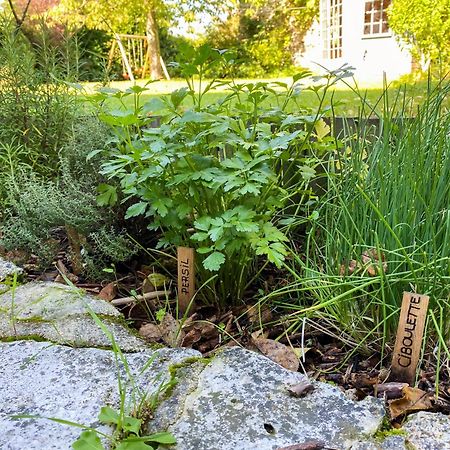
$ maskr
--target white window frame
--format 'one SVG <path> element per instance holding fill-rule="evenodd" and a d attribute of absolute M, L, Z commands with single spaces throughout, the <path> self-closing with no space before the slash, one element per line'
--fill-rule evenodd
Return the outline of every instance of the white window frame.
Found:
<path fill-rule="evenodd" d="M 393 36 L 389 26 L 387 15 L 387 8 L 391 5 L 391 0 L 365 0 L 364 3 L 363 30 L 363 38 L 366 39 Z M 379 5 L 379 9 L 375 9 L 377 2 Z M 371 10 L 367 8 L 368 4 L 371 4 Z M 380 31 L 374 31 L 377 27 Z M 383 31 L 384 26 L 388 27 Z M 367 21 L 368 16 L 369 20 Z"/>

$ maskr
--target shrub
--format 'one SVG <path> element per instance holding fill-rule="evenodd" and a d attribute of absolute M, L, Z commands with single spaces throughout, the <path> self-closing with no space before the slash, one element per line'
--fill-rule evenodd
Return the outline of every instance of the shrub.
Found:
<path fill-rule="evenodd" d="M 98 172 L 99 159 L 92 159 L 87 163 L 86 158 L 88 153 L 102 149 L 109 136 L 104 126 L 91 117 L 82 119 L 73 125 L 73 136 L 60 152 L 60 174 L 56 180 L 47 180 L 28 170 L 18 175 L 10 190 L 8 215 L 1 227 L 2 237 L 0 242 L 7 250 L 20 249 L 39 256 L 41 265 L 47 266 L 60 250 L 59 238 L 62 230 L 67 235 L 70 247 L 70 255 L 74 272 L 83 273 L 92 278 L 102 277 L 102 269 L 112 262 L 116 263 L 128 260 L 137 252 L 135 247 L 120 228 L 117 212 L 100 207 L 97 203 L 97 185 L 103 180 Z"/>
<path fill-rule="evenodd" d="M 0 37 L 0 74 L 1 78 L 0 99 L 1 108 L 0 113 L 0 139 L 3 144 L 3 155 L 12 156 L 14 166 L 27 166 L 32 168 L 34 172 L 48 176 L 55 176 L 58 170 L 59 158 L 58 154 L 67 137 L 76 112 L 75 97 L 69 93 L 69 88 L 62 82 L 58 80 L 67 78 L 66 63 L 47 43 L 45 31 L 39 44 L 32 47 L 28 40 L 9 23 L 7 19 L 0 17 L 1 26 Z"/>

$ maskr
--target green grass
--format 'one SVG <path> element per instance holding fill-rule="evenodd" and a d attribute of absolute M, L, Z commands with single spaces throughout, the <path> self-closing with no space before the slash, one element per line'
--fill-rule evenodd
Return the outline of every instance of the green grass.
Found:
<path fill-rule="evenodd" d="M 407 102 L 413 110 L 426 99 L 427 86 L 426 82 L 411 83 L 402 85 L 398 82 L 391 83 L 387 89 L 376 85 L 358 85 L 348 78 L 348 86 L 341 82 L 326 94 L 324 105 L 333 105 L 334 113 L 339 116 L 359 116 L 362 105 L 361 99 L 364 99 L 366 112 L 372 109 L 381 113 L 383 109 L 383 99 L 387 96 L 392 100 L 397 96 L 400 86 L 404 91 Z M 148 91 L 141 96 L 143 103 L 153 98 L 167 95 L 177 89 L 186 87 L 185 80 L 167 80 L 148 83 Z M 316 94 L 309 90 L 305 90 L 300 94 L 299 104 L 304 108 L 315 109 L 319 106 L 320 100 Z M 204 94 L 204 103 L 209 104 L 214 104 L 231 92 L 222 86 Z M 293 81 L 291 77 L 263 79 L 237 79 L 235 83 L 282 82 L 289 84 Z M 111 82 L 110 86 L 118 89 L 125 90 L 134 84 L 129 81 Z M 97 86 L 95 83 L 86 83 L 84 86 L 88 95 L 94 93 Z M 131 96 L 125 99 L 126 106 L 132 106 L 133 100 Z M 147 80 L 138 80 L 136 84 L 143 86 L 150 81 Z M 192 101 L 188 98 L 185 104 L 186 108 L 192 106 Z M 111 107 L 117 107 L 118 103 L 111 102 Z M 275 90 L 282 90 L 279 86 L 274 85 Z M 290 108 L 293 110 L 297 107 L 292 103 Z M 266 102 L 274 104 L 270 98 Z"/>

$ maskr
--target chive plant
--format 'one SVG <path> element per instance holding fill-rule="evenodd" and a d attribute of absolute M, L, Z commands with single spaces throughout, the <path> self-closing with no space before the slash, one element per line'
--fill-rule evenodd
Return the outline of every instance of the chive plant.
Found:
<path fill-rule="evenodd" d="M 292 331 L 299 330 L 305 317 L 320 317 L 334 323 L 344 336 L 350 337 L 357 346 L 364 349 L 372 347 L 384 352 L 395 336 L 403 291 L 413 291 L 430 296 L 430 312 L 427 326 L 428 342 L 436 346 L 436 353 L 450 358 L 448 349 L 449 325 L 450 261 L 450 116 L 445 104 L 450 90 L 450 86 L 440 85 L 437 89 L 429 91 L 425 102 L 412 117 L 400 95 L 394 105 L 389 104 L 386 91 L 381 101 L 385 103 L 378 130 L 373 130 L 361 116 L 358 129 L 347 128 L 344 148 L 333 155 L 328 164 L 328 188 L 306 240 L 306 257 L 293 256 L 294 264 L 289 269 L 295 281 L 271 295 L 279 306 L 295 310 L 290 317 Z"/>

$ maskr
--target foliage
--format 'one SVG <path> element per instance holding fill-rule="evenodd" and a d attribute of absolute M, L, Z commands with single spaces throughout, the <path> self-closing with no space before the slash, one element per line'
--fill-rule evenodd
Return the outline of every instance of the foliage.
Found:
<path fill-rule="evenodd" d="M 314 114 L 299 107 L 300 81 L 309 75 L 304 71 L 295 76 L 290 86 L 280 83 L 275 86 L 266 83 L 226 84 L 231 92 L 223 101 L 212 105 L 203 105 L 203 95 L 221 83 L 214 80 L 204 85 L 203 75 L 212 65 L 227 64 L 229 56 L 205 46 L 192 54 L 181 68 L 186 77 L 187 87 L 174 92 L 168 97 L 140 105 L 139 96 L 147 89 L 135 86 L 124 92 L 112 89 L 102 89 L 92 100 L 100 107 L 109 95 L 123 102 L 126 97 L 134 94 L 134 109 L 100 110 L 100 118 L 115 130 L 116 140 L 106 156 L 101 172 L 109 178 L 119 180 L 122 192 L 130 199 L 135 199 L 127 211 L 126 218 L 145 216 L 149 222 L 149 230 L 161 230 L 160 246 L 185 245 L 195 247 L 202 264 L 198 267 L 200 285 L 208 280 L 208 291 L 204 295 L 208 300 L 222 303 L 230 299 L 234 302 L 241 300 L 249 280 L 256 272 L 256 258 L 261 255 L 280 268 L 287 254 L 284 227 L 303 216 L 305 203 L 312 197 L 307 183 L 315 176 L 316 153 L 325 153 L 337 145 L 320 119 L 320 109 Z M 276 97 L 277 106 L 273 108 L 264 104 L 269 94 Z M 290 221 L 283 221 L 283 210 L 289 207 L 294 211 Z M 291 100 L 298 106 L 295 113 L 287 114 L 286 109 Z M 185 110 L 182 105 L 188 96 L 193 100 L 193 107 Z M 158 114 L 162 119 L 159 125 L 155 123 L 152 114 Z M 335 79 L 330 76 L 325 91 Z M 313 87 L 317 94 L 321 87 Z M 339 70 L 338 76 L 346 75 Z M 200 90 L 194 89 L 197 82 Z"/>
<path fill-rule="evenodd" d="M 79 64 L 78 81 L 101 81 L 105 82 L 116 77 L 118 73 L 122 73 L 122 68 L 117 61 L 113 61 L 111 68 L 108 68 L 108 56 L 111 46 L 111 37 L 109 33 L 103 30 L 91 29 L 83 26 L 74 33 L 74 38 L 76 37 L 79 49 Z"/>
<path fill-rule="evenodd" d="M 169 432 L 161 432 L 146 436 L 141 436 L 142 419 L 127 415 L 124 415 L 107 406 L 101 408 L 98 418 L 99 422 L 109 425 L 114 425 L 120 436 L 119 442 L 112 447 L 116 450 L 150 450 L 158 448 L 159 444 L 168 445 L 175 444 L 175 439 Z M 100 438 L 97 430 L 90 429 L 83 432 L 77 440 L 72 444 L 73 450 L 105 450 Z"/>
<path fill-rule="evenodd" d="M 392 29 L 411 49 L 415 58 L 423 63 L 429 61 L 448 67 L 450 63 L 450 52 L 448 44 L 450 40 L 450 3 L 446 0 L 394 0 L 389 10 L 389 24 Z"/>
<path fill-rule="evenodd" d="M 107 131 L 92 118 L 88 120 L 81 120 L 73 127 L 73 137 L 62 150 L 59 163 L 60 171 L 58 179 L 53 181 L 38 176 L 28 167 L 21 167 L 15 173 L 14 178 L 10 178 L 8 198 L 9 209 L 1 227 L 2 235 L 0 242 L 8 250 L 21 249 L 38 256 L 43 266 L 49 264 L 59 250 L 58 243 L 55 239 L 58 235 L 58 229 L 73 230 L 70 235 L 76 242 L 70 241 L 72 248 L 72 258 L 80 258 L 80 252 L 74 249 L 79 247 L 83 248 L 82 257 L 83 272 L 93 278 L 101 277 L 101 270 L 111 262 L 127 261 L 137 251 L 118 226 L 117 214 L 98 206 L 96 202 L 97 186 L 102 180 L 98 172 L 98 160 L 92 160 L 86 164 L 86 156 L 88 152 L 103 148 L 104 142 L 108 137 Z"/>
<path fill-rule="evenodd" d="M 8 172 L 14 167 L 27 166 L 41 175 L 54 176 L 57 172 L 59 158 L 58 154 L 69 133 L 71 124 L 76 113 L 75 99 L 69 92 L 67 85 L 58 80 L 71 78 L 71 66 L 66 58 L 71 58 L 70 54 L 62 55 L 49 45 L 44 29 L 39 44 L 33 48 L 20 32 L 16 32 L 10 21 L 4 17 L 0 17 L 2 28 L 0 32 L 0 70 L 1 78 L 0 101 L 1 106 L 0 113 L 0 139 L 2 143 L 2 159 L 10 158 Z"/>
<path fill-rule="evenodd" d="M 117 373 L 118 388 L 120 399 L 119 409 L 115 410 L 108 406 L 102 407 L 99 416 L 99 421 L 105 424 L 114 425 L 113 435 L 106 435 L 97 429 L 81 426 L 85 430 L 72 446 L 76 450 L 87 450 L 92 448 L 100 450 L 104 450 L 100 437 L 105 438 L 108 442 L 108 448 L 119 450 L 151 450 L 159 448 L 159 444 L 175 445 L 175 440 L 172 434 L 167 432 L 156 433 L 146 436 L 141 436 L 142 430 L 147 424 L 158 404 L 160 398 L 172 389 L 176 383 L 176 379 L 172 374 L 168 380 L 164 379 L 161 374 L 153 378 L 154 390 L 149 394 L 148 389 L 148 382 L 143 390 L 136 375 L 132 371 L 124 354 L 118 345 L 112 333 L 108 328 L 93 311 L 89 310 L 92 318 L 109 340 L 113 350 Z M 137 375 L 143 375 L 151 366 L 157 357 L 156 352 L 140 370 Z"/>
<path fill-rule="evenodd" d="M 278 74 L 291 67 L 294 55 L 302 49 L 304 35 L 308 30 L 318 13 L 318 0 L 297 0 L 267 1 L 253 0 L 249 2 L 238 2 L 224 21 L 217 21 L 209 31 L 207 41 L 217 48 L 226 48 L 233 51 L 241 64 L 236 75 L 246 77 L 263 76 L 269 74 Z"/>
<path fill-rule="evenodd" d="M 174 35 L 169 28 L 161 27 L 159 32 L 161 51 L 161 55 L 166 64 L 171 77 L 177 78 L 181 77 L 181 73 L 178 64 L 183 62 L 183 49 L 187 46 L 196 44 L 196 40 L 186 36 Z"/>
<path fill-rule="evenodd" d="M 122 33 L 145 33 L 147 18 L 149 11 L 153 11 L 157 18 L 159 28 L 175 24 L 181 20 L 191 21 L 195 13 L 209 14 L 216 15 L 226 6 L 226 2 L 215 0 L 186 0 L 175 2 L 160 0 L 119 0 L 113 3 L 106 0 L 90 0 L 86 1 L 74 0 L 61 0 L 59 5 L 54 12 L 54 17 L 64 23 L 68 21 L 79 26 L 84 25 L 91 29 L 100 29 Z"/>
<path fill-rule="evenodd" d="M 54 10 L 53 15 L 57 20 L 74 24 L 85 25 L 89 28 L 101 29 L 113 33 L 121 33 L 146 34 L 149 51 L 148 53 L 150 74 L 152 79 L 158 79 L 163 78 L 163 74 L 160 59 L 160 46 L 159 29 L 175 25 L 181 21 L 192 22 L 197 14 L 210 15 L 218 15 L 228 3 L 218 0 L 183 0 L 175 2 L 164 0 L 120 0 L 113 3 L 107 0 L 61 0 L 59 6 Z"/>
<path fill-rule="evenodd" d="M 305 317 L 320 317 L 347 342 L 353 342 L 355 347 L 376 349 L 384 353 L 386 345 L 395 335 L 403 291 L 413 291 L 430 296 L 430 318 L 427 332 L 429 337 L 425 342 L 437 344 L 437 356 L 444 352 L 449 356 L 447 346 L 450 324 L 444 313 L 449 307 L 450 217 L 448 207 L 450 203 L 450 187 L 448 183 L 450 172 L 450 118 L 443 104 L 450 90 L 448 85 L 429 91 L 425 103 L 419 110 L 415 118 L 411 118 L 406 104 L 401 115 L 391 114 L 399 105 L 386 103 L 387 111 L 381 118 L 380 130 L 377 134 L 361 116 L 358 129 L 347 129 L 346 151 L 336 153 L 329 163 L 328 190 L 318 211 L 319 216 L 309 234 L 306 247 L 307 259 L 296 258 L 295 270 L 297 274 L 295 283 L 272 295 L 283 298 L 282 305 L 291 307 L 296 301 L 298 310 L 293 315 L 290 331 L 299 329 Z M 396 100 L 401 102 L 404 94 L 400 92 Z"/>

